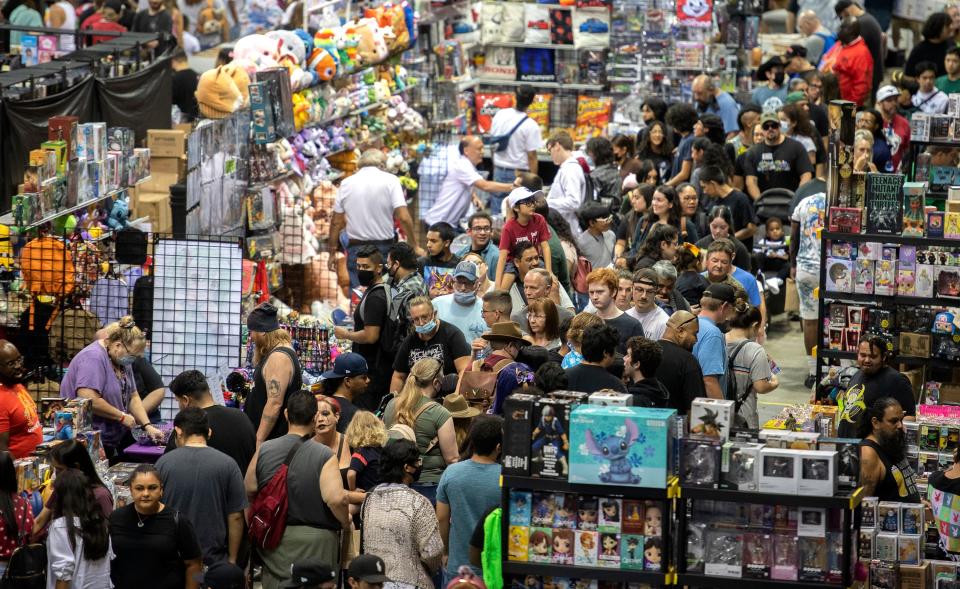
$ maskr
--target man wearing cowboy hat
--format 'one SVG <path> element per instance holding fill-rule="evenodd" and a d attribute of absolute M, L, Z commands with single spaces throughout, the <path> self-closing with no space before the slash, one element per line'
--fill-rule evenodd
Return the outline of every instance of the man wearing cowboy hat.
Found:
<path fill-rule="evenodd" d="M 511 321 L 507 321 L 494 324 L 490 331 L 484 333 L 481 337 L 489 342 L 493 352 L 481 362 L 484 369 L 492 370 L 498 364 L 504 360 L 514 361 L 521 348 L 531 344 L 523 338 L 518 323 Z"/>
<path fill-rule="evenodd" d="M 470 565 L 469 552 L 470 537 L 477 523 L 486 511 L 500 502 L 499 482 L 501 471 L 499 460 L 503 437 L 503 418 L 495 415 L 483 415 L 475 418 L 470 430 L 468 445 L 472 452 L 471 458 L 448 466 L 444 471 L 437 490 L 437 516 L 446 552 L 448 556 L 444 582 L 456 576 L 458 568 L 463 565 Z M 474 569 L 479 575 L 479 569 Z"/>

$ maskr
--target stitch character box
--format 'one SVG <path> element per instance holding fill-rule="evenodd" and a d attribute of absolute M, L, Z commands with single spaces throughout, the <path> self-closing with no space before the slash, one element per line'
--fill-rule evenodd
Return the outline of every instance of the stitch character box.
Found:
<path fill-rule="evenodd" d="M 574 409 L 571 417 L 570 470 L 569 482 L 585 484 L 627 485 L 652 488 L 665 488 L 669 477 L 673 474 L 672 445 L 675 435 L 675 409 L 581 405 Z"/>

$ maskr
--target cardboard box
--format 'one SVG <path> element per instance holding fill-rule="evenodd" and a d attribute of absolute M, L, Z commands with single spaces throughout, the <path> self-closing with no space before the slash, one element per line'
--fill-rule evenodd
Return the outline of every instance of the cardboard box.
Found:
<path fill-rule="evenodd" d="M 169 193 L 169 186 L 179 183 L 180 180 L 176 174 L 163 173 L 152 171 L 150 178 L 146 181 L 139 185 L 144 192 L 165 193 Z"/>
<path fill-rule="evenodd" d="M 186 133 L 180 130 L 166 130 L 152 129 L 147 131 L 147 147 L 151 149 L 152 156 L 171 157 L 179 157 L 185 154 L 186 150 Z"/>
<path fill-rule="evenodd" d="M 761 452 L 761 469 L 759 483 L 759 491 L 765 493 L 796 494 L 800 471 L 798 456 L 804 452 L 786 449 L 764 448 Z"/>
<path fill-rule="evenodd" d="M 800 477 L 797 484 L 797 493 L 801 495 L 818 496 L 832 496 L 836 493 L 837 487 L 836 469 L 837 455 L 836 451 L 807 451 L 800 454 L 799 458 L 800 468 Z"/>
<path fill-rule="evenodd" d="M 79 122 L 79 118 L 75 116 L 53 116 L 48 121 L 48 140 L 52 141 L 59 140 L 64 140 L 67 144 L 68 160 L 73 160 L 77 158 L 77 134 Z"/>
<path fill-rule="evenodd" d="M 158 157 L 154 153 L 150 159 L 150 170 L 151 174 L 158 174 L 175 175 L 180 179 L 185 178 L 186 168 L 186 156 L 174 157 Z"/>
<path fill-rule="evenodd" d="M 507 475 L 530 476 L 530 469 L 533 404 L 535 397 L 527 394 L 515 393 L 504 399 L 503 412 L 505 416 L 503 450 L 503 463 L 502 472 Z"/>
<path fill-rule="evenodd" d="M 733 425 L 734 409 L 735 402 L 731 400 L 704 398 L 695 398 L 692 403 L 690 411 L 690 434 L 716 438 L 724 442 L 729 440 L 730 432 Z"/>
<path fill-rule="evenodd" d="M 573 404 L 570 399 L 558 399 L 542 397 L 534 401 L 533 418 L 531 469 L 531 476 L 537 477 L 566 479 L 569 469 L 569 455 L 573 445 L 570 439 L 571 432 L 570 417 Z"/>
<path fill-rule="evenodd" d="M 930 581 L 930 566 L 929 562 L 924 562 L 921 566 L 900 564 L 900 589 L 926 589 Z"/>
<path fill-rule="evenodd" d="M 168 233 L 172 232 L 172 216 L 170 204 L 170 197 L 169 193 L 157 193 L 141 192 L 138 196 L 137 209 L 135 213 L 135 217 L 149 217 L 154 232 L 161 233 Z"/>

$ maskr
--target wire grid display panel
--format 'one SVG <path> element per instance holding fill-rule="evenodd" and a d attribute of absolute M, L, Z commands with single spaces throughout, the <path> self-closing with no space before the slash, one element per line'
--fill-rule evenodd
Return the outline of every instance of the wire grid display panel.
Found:
<path fill-rule="evenodd" d="M 154 251 L 154 280 L 153 323 L 151 361 L 166 384 L 183 371 L 190 369 L 201 370 L 211 384 L 211 391 L 218 402 L 222 403 L 219 382 L 232 368 L 240 365 L 241 335 L 242 245 L 239 239 L 192 238 L 188 239 L 157 238 Z M 175 400 L 169 393 L 160 407 L 163 420 L 171 420 L 177 411 Z"/>

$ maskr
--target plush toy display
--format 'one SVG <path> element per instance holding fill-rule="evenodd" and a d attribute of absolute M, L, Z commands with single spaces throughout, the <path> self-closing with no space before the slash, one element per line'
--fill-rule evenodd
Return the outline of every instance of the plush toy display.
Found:
<path fill-rule="evenodd" d="M 129 206 L 126 197 L 118 197 L 113 204 L 107 222 L 108 225 L 111 229 L 116 230 L 127 227 L 129 223 Z"/>

